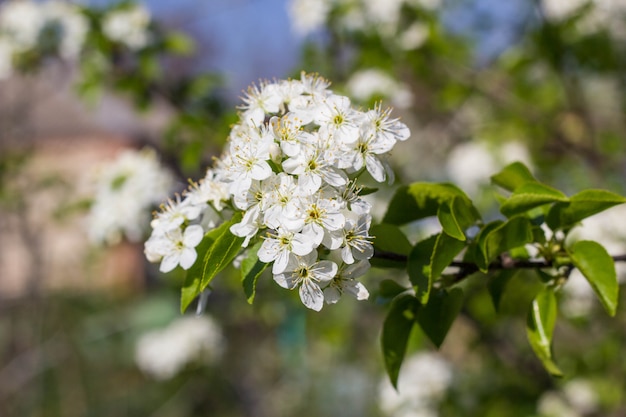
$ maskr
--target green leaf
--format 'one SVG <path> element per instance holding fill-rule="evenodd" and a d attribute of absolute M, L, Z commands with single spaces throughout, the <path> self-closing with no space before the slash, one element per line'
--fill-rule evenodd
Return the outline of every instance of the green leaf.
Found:
<path fill-rule="evenodd" d="M 459 313 L 462 307 L 464 299 L 462 290 L 459 288 L 455 288 L 449 291 L 441 290 L 431 293 L 428 303 L 419 310 L 417 316 L 417 321 L 424 332 L 433 343 L 439 348 L 443 342 L 452 324 Z"/>
<path fill-rule="evenodd" d="M 501 302 L 509 284 L 517 273 L 520 271 L 511 269 L 509 270 L 501 270 L 496 273 L 490 278 L 487 286 L 493 303 L 494 308 L 496 312 L 500 311 Z"/>
<path fill-rule="evenodd" d="M 444 232 L 438 235 L 438 236 L 430 261 L 430 284 L 441 275 L 445 268 L 449 266 L 454 259 L 466 246 L 464 242 L 448 235 Z"/>
<path fill-rule="evenodd" d="M 241 267 L 241 273 L 243 289 L 248 303 L 251 304 L 253 303 L 256 291 L 256 286 L 257 280 L 269 264 L 263 262 L 258 259 L 258 251 L 264 241 L 260 241 L 250 248 L 246 257 L 242 262 Z"/>
<path fill-rule="evenodd" d="M 411 244 L 407 238 L 397 226 L 388 224 L 377 224 L 370 227 L 369 235 L 374 236 L 373 244 L 376 252 L 386 252 L 391 254 L 408 255 L 412 248 Z M 374 257 L 370 261 L 372 266 L 383 268 L 400 268 L 404 269 L 407 261 L 382 259 Z"/>
<path fill-rule="evenodd" d="M 590 190 L 585 190 L 572 196 L 568 202 L 558 203 L 553 206 L 546 217 L 546 222 L 550 228 L 554 230 L 571 228 L 574 225 L 584 219 L 619 204 L 626 203 L 626 198 L 606 190 L 601 190 L 594 189 Z"/>
<path fill-rule="evenodd" d="M 555 295 L 551 289 L 545 289 L 539 293 L 533 301 L 527 317 L 527 336 L 531 346 L 536 355 L 542 362 L 546 370 L 551 374 L 555 376 L 562 376 L 562 373 L 553 360 L 552 349 L 552 338 L 557 316 L 557 307 Z"/>
<path fill-rule="evenodd" d="M 447 209 L 463 229 L 481 217 L 468 196 L 460 189 L 453 184 L 443 183 L 431 183 L 417 182 L 408 186 L 400 187 L 392 199 L 383 220 L 384 223 L 400 225 L 416 220 L 437 215 L 442 205 L 446 203 Z M 460 199 L 457 203 L 453 202 L 456 198 Z M 470 223 L 466 224 L 469 218 Z"/>
<path fill-rule="evenodd" d="M 522 217 L 515 217 L 489 231 L 484 238 L 480 240 L 482 252 L 485 256 L 485 263 L 487 266 L 501 254 L 510 250 L 524 245 L 528 243 L 534 242 L 533 227 L 529 219 Z"/>
<path fill-rule="evenodd" d="M 193 52 L 195 47 L 194 43 L 191 38 L 180 32 L 171 32 L 165 37 L 164 41 L 164 45 L 167 50 L 173 53 L 181 55 L 187 55 Z"/>
<path fill-rule="evenodd" d="M 510 217 L 515 215 L 524 213 L 534 208 L 547 204 L 557 202 L 564 202 L 568 201 L 567 196 L 560 191 L 541 183 L 535 182 L 528 182 L 516 188 L 512 195 L 501 205 L 500 210 L 505 216 Z"/>
<path fill-rule="evenodd" d="M 407 263 L 407 271 L 410 280 L 416 292 L 416 296 L 422 305 L 428 303 L 429 294 L 431 289 L 430 272 L 431 257 L 432 257 L 436 242 L 438 240 L 439 234 L 431 236 L 417 243 L 410 252 Z"/>
<path fill-rule="evenodd" d="M 436 214 L 437 207 L 435 205 L 433 213 L 427 216 L 420 214 L 424 209 L 419 207 L 411 194 L 409 194 L 409 186 L 401 186 L 396 191 L 390 202 L 385 215 L 383 219 L 383 223 L 397 225 L 402 225 L 421 218 Z"/>
<path fill-rule="evenodd" d="M 219 272 L 229 265 L 240 251 L 244 238 L 238 237 L 234 235 L 230 232 L 230 226 L 241 220 L 241 213 L 237 212 L 233 216 L 231 220 L 224 223 L 218 227 L 205 234 L 203 240 L 196 248 L 198 255 L 198 259 L 188 271 L 183 286 L 181 293 L 181 312 L 184 312 L 198 294 L 204 290 L 215 276 Z"/>
<path fill-rule="evenodd" d="M 465 241 L 466 239 L 464 231 L 477 220 L 479 216 L 474 215 L 474 208 L 469 200 L 457 196 L 450 200 L 442 203 L 439 207 L 437 214 L 438 219 L 440 222 L 444 231 L 450 236 L 461 241 Z"/>
<path fill-rule="evenodd" d="M 522 162 L 513 162 L 504 168 L 497 174 L 493 175 L 491 178 L 491 182 L 509 191 L 514 191 L 522 185 L 528 182 L 535 182 L 537 181 L 527 167 Z"/>
<path fill-rule="evenodd" d="M 483 226 L 476 236 L 473 242 L 469 245 L 464 257 L 464 261 L 475 263 L 479 270 L 484 273 L 488 273 L 488 263 L 484 248 L 486 244 L 486 240 L 490 232 L 499 227 L 504 222 L 500 220 L 496 220 Z"/>
<path fill-rule="evenodd" d="M 402 294 L 393 300 L 383 324 L 381 339 L 381 344 L 385 366 L 388 375 L 393 386 L 396 387 L 400 368 L 404 358 L 408 341 L 412 330 L 415 324 L 416 315 L 420 307 L 418 300 L 413 296 L 409 294 Z"/>
<path fill-rule="evenodd" d="M 592 241 L 578 241 L 567 250 L 575 267 L 578 268 L 589 282 L 598 297 L 609 315 L 615 316 L 618 302 L 619 288 L 615 268 L 614 261 L 603 246 L 596 242 Z"/>
<path fill-rule="evenodd" d="M 386 279 L 381 281 L 379 285 L 379 290 L 378 295 L 385 299 L 392 299 L 404 292 L 408 290 L 409 288 L 404 287 L 395 281 L 391 279 Z"/>

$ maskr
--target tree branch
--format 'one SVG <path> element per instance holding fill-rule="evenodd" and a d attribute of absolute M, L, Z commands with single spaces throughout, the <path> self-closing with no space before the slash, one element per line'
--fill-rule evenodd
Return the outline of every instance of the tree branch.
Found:
<path fill-rule="evenodd" d="M 554 267 L 554 262 L 547 260 L 518 260 L 508 257 L 502 257 L 499 261 L 490 263 L 487 268 L 488 272 L 492 271 L 516 269 L 544 269 Z M 458 282 L 470 275 L 480 270 L 475 263 L 463 261 L 452 261 L 449 266 L 460 268 L 454 278 L 454 282 Z M 373 258 L 401 262 L 407 262 L 409 258 L 405 255 L 375 249 Z M 626 254 L 620 255 L 612 256 L 613 262 L 626 262 Z M 572 268 L 574 267 L 572 263 L 561 265 Z"/>

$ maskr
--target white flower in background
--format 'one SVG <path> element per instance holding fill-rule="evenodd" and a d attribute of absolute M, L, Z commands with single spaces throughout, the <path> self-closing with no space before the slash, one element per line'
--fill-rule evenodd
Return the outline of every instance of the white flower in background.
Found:
<path fill-rule="evenodd" d="M 149 11 L 145 6 L 139 4 L 129 8 L 111 11 L 105 18 L 103 22 L 102 27 L 104 34 L 112 40 L 125 45 L 130 49 L 137 50 L 147 46 L 151 39 L 148 30 L 151 18 Z"/>
<path fill-rule="evenodd" d="M 626 40 L 626 31 L 623 24 L 626 17 L 626 3 L 621 0 L 543 0 L 542 5 L 546 19 L 558 23 L 571 17 L 585 6 L 590 5 L 590 9 L 585 11 L 584 16 L 576 22 L 578 28 L 582 34 L 587 35 L 606 30 L 617 39 L 621 41 Z"/>
<path fill-rule="evenodd" d="M 7 3 L 0 8 L 0 36 L 11 45 L 14 52 L 25 52 L 36 47 L 41 40 L 41 36 L 46 36 L 45 42 L 53 41 L 58 42 L 57 46 L 61 57 L 71 59 L 78 57 L 88 30 L 88 22 L 77 6 L 56 0 L 40 3 L 24 0 L 18 0 Z M 43 34 L 46 29 L 52 32 Z"/>
<path fill-rule="evenodd" d="M 385 35 L 393 35 L 397 28 L 401 10 L 402 7 L 405 2 L 404 0 L 370 0 L 363 3 L 364 8 L 369 21 L 375 25 L 379 31 Z"/>
<path fill-rule="evenodd" d="M 626 211 L 626 204 L 620 204 L 583 220 L 580 225 L 572 230 L 568 237 L 568 243 L 578 240 L 590 240 L 595 241 L 603 245 L 610 255 L 623 254 L 626 243 L 626 226 L 623 221 Z M 623 283 L 626 279 L 626 264 L 619 262 L 615 264 L 618 279 Z"/>
<path fill-rule="evenodd" d="M 471 197 L 475 197 L 482 188 L 490 184 L 490 177 L 511 162 L 518 161 L 522 162 L 532 170 L 531 160 L 528 152 L 524 145 L 518 142 L 510 142 L 491 147 L 487 143 L 480 141 L 473 141 L 461 144 L 453 148 L 449 155 L 445 166 L 449 178 Z"/>
<path fill-rule="evenodd" d="M 426 352 L 420 352 L 406 359 L 400 371 L 396 390 L 385 377 L 379 385 L 379 405 L 385 416 L 392 417 L 425 416 L 438 416 L 437 408 L 452 383 L 453 371 L 450 363 L 436 353 Z"/>
<path fill-rule="evenodd" d="M 45 15 L 42 12 L 41 5 L 29 0 L 23 0 L 19 1 L 12 1 L 4 3 L 0 8 L 0 33 L 8 39 L 16 52 L 24 52 L 34 47 L 37 43 L 39 35 L 46 23 Z"/>
<path fill-rule="evenodd" d="M 87 20 L 77 7 L 71 4 L 57 0 L 48 2 L 43 4 L 46 19 L 58 28 L 60 32 L 60 39 L 59 52 L 63 58 L 70 59 L 76 58 L 79 54 L 82 47 L 89 28 Z"/>
<path fill-rule="evenodd" d="M 158 380 L 170 379 L 183 370 L 186 365 L 196 362 L 208 364 L 214 363 L 219 360 L 223 353 L 224 347 L 224 340 L 221 330 L 211 317 L 204 315 L 202 316 L 184 316 L 173 321 L 166 328 L 145 333 L 138 340 L 135 347 L 135 361 L 138 367 L 145 373 Z"/>
<path fill-rule="evenodd" d="M 560 21 L 569 17 L 587 3 L 587 0 L 542 0 L 541 5 L 546 18 L 553 21 Z"/>
<path fill-rule="evenodd" d="M 376 97 L 381 97 L 389 99 L 390 103 L 397 108 L 404 109 L 410 107 L 413 97 L 407 86 L 398 82 L 384 71 L 373 68 L 356 71 L 348 81 L 346 86 L 348 93 L 358 101 L 364 102 Z"/>
<path fill-rule="evenodd" d="M 563 393 L 568 402 L 574 406 L 574 408 L 583 413 L 590 413 L 596 411 L 599 405 L 599 396 L 589 381 L 579 378 L 568 381 L 562 388 Z"/>
<path fill-rule="evenodd" d="M 334 304 L 345 291 L 361 301 L 369 296 L 367 289 L 355 280 L 369 268 L 368 260 L 374 255 L 369 231 L 372 205 L 359 196 L 360 186 L 347 175 L 363 170 L 357 176 L 368 173 L 376 181 L 393 180 L 393 172 L 384 158 L 397 142 L 406 140 L 410 133 L 405 124 L 390 117 L 390 111 L 379 107 L 365 112 L 351 107 L 350 100 L 329 90 L 329 82 L 319 76 L 303 74 L 299 80 L 264 82 L 250 88 L 241 107 L 240 120 L 232 128 L 225 151 L 201 183 L 192 185 L 182 201 L 178 198 L 163 206 L 152 222 L 152 235 L 145 244 L 145 256 L 152 262 L 162 262 L 161 270 L 170 270 L 177 265 L 188 268 L 196 253 L 193 249 L 198 243 L 197 239 L 186 240 L 185 232 L 195 227 L 194 237 L 215 227 L 221 219 L 228 219 L 227 208 L 241 212 L 241 220 L 231 225 L 229 230 L 233 235 L 243 238 L 242 248 L 262 243 L 256 255 L 261 262 L 271 263 L 274 280 L 281 286 L 291 289 L 298 287 L 303 304 L 310 309 L 321 310 L 325 297 L 323 291 L 330 286 L 326 301 Z"/>
<path fill-rule="evenodd" d="M 537 411 L 540 417 L 582 417 L 582 415 L 565 400 L 560 393 L 553 391 L 546 391 L 539 399 L 537 406 Z"/>
<path fill-rule="evenodd" d="M 571 380 L 566 383 L 557 391 L 554 390 L 544 393 L 540 398 L 537 405 L 537 411 L 541 417 L 582 417 L 598 411 L 599 403 L 598 395 L 589 381 L 580 378 Z"/>
<path fill-rule="evenodd" d="M 414 22 L 411 26 L 401 33 L 399 39 L 399 44 L 403 50 L 412 50 L 416 49 L 420 47 L 425 43 L 429 36 L 429 29 L 427 25 L 421 22 Z"/>
<path fill-rule="evenodd" d="M 596 296 L 591 286 L 587 280 L 578 269 L 574 269 L 570 274 L 565 284 L 562 289 L 564 296 L 559 304 L 560 308 L 564 315 L 570 318 L 583 317 L 588 315 L 596 302 Z"/>
<path fill-rule="evenodd" d="M 116 244 L 124 237 L 131 241 L 139 241 L 144 237 L 150 221 L 150 211 L 171 192 L 173 184 L 173 178 L 169 171 L 160 165 L 155 152 L 149 149 L 139 151 L 131 150 L 124 151 L 114 160 L 98 169 L 94 180 L 95 192 L 88 219 L 88 233 L 91 240 L 96 243 Z"/>
<path fill-rule="evenodd" d="M 291 25 L 294 32 L 300 36 L 305 36 L 316 31 L 325 25 L 331 6 L 332 0 L 291 0 L 288 4 L 288 13 L 291 20 Z"/>
<path fill-rule="evenodd" d="M 621 204 L 587 218 L 582 221 L 580 226 L 574 228 L 568 236 L 567 244 L 580 240 L 590 240 L 595 241 L 603 245 L 610 255 L 622 254 L 626 245 L 626 227 L 624 227 L 623 219 L 626 214 L 626 204 Z M 582 317 L 587 315 L 598 302 L 597 298 L 590 284 L 578 269 L 574 269 L 562 289 L 564 297 L 560 304 L 564 314 L 569 317 Z M 618 280 L 623 283 L 626 279 L 626 265 L 618 261 L 615 265 Z"/>

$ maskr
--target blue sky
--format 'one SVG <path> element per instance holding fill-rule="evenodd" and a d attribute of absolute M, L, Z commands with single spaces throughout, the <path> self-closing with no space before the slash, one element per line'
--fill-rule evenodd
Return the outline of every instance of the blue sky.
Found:
<path fill-rule="evenodd" d="M 208 45 L 208 55 L 199 59 L 203 69 L 216 69 L 228 79 L 230 91 L 237 95 L 250 84 L 263 78 L 282 78 L 292 71 L 299 61 L 299 40 L 291 33 L 286 7 L 286 0 L 179 0 L 175 1 L 153 0 L 148 3 L 156 16 L 187 26 L 202 38 Z"/>
<path fill-rule="evenodd" d="M 199 68 L 205 70 L 215 70 L 226 77 L 230 94 L 237 95 L 250 84 L 261 79 L 282 78 L 295 70 L 300 58 L 299 46 L 301 41 L 291 30 L 287 10 L 288 0 L 144 0 L 157 19 L 191 30 L 194 37 L 198 38 L 202 45 L 201 52 L 206 55 L 198 58 Z M 519 21 L 528 13 L 529 0 L 443 0 L 449 7 L 443 17 L 446 26 L 457 32 L 478 34 L 478 60 L 484 60 L 505 48 L 518 36 Z M 83 0 L 92 5 L 112 3 L 116 0 Z"/>

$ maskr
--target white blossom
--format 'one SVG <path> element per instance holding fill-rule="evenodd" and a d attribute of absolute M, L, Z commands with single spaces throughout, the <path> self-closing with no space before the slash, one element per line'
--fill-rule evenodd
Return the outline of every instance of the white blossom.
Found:
<path fill-rule="evenodd" d="M 140 4 L 130 7 L 111 11 L 105 17 L 102 25 L 103 33 L 112 40 L 127 46 L 129 49 L 136 50 L 143 48 L 151 41 L 148 29 L 151 18 L 150 13 L 146 7 Z"/>
<path fill-rule="evenodd" d="M 370 296 L 367 289 L 356 280 L 369 266 L 368 260 L 373 256 L 373 247 L 369 233 L 372 206 L 359 196 L 358 170 L 368 170 L 377 181 L 393 180 L 393 173 L 385 158 L 397 142 L 408 139 L 409 130 L 401 121 L 390 117 L 390 111 L 378 106 L 366 112 L 353 108 L 349 98 L 335 94 L 329 88 L 329 82 L 320 76 L 302 73 L 299 80 L 263 81 L 249 89 L 240 108 L 239 122 L 232 126 L 225 152 L 218 158 L 203 180 L 193 184 L 183 195 L 184 199 L 169 200 L 154 217 L 152 235 L 145 245 L 146 257 L 152 262 L 161 262 L 161 270 L 169 271 L 178 265 L 188 269 L 197 255 L 195 251 L 196 239 L 187 239 L 185 233 L 196 226 L 207 232 L 228 218 L 230 209 L 241 213 L 240 221 L 230 224 L 229 232 L 243 239 L 242 247 L 260 247 L 255 255 L 261 262 L 270 264 L 274 280 L 281 286 L 291 289 L 298 287 L 304 305 L 315 310 L 321 309 L 325 298 L 328 303 L 335 303 L 343 293 L 349 293 L 360 301 Z M 349 181 L 349 173 L 357 178 Z"/>
<path fill-rule="evenodd" d="M 201 241 L 204 234 L 202 226 L 198 225 L 192 225 L 185 228 L 184 232 L 178 228 L 169 231 L 160 236 L 154 234 L 146 243 L 146 251 L 153 254 L 160 250 L 163 257 L 160 266 L 160 271 L 165 273 L 172 271 L 175 267 L 179 265 L 186 270 L 192 266 L 197 258 L 197 253 L 195 248 Z M 153 250 L 157 244 L 159 249 Z"/>
<path fill-rule="evenodd" d="M 386 376 L 379 385 L 379 405 L 385 416 L 391 417 L 421 415 L 438 415 L 436 408 L 445 395 L 452 383 L 453 371 L 451 364 L 438 354 L 427 352 L 421 352 L 409 357 L 405 360 L 401 369 L 397 383 L 397 390 L 393 387 Z"/>
<path fill-rule="evenodd" d="M 288 11 L 293 31 L 300 36 L 304 36 L 316 31 L 324 26 L 333 0 L 291 0 L 288 4 Z"/>
<path fill-rule="evenodd" d="M 170 323 L 167 327 L 143 333 L 135 345 L 135 361 L 138 367 L 146 374 L 158 380 L 170 379 L 180 372 L 187 365 L 193 362 L 211 364 L 219 360 L 223 353 L 225 343 L 221 330 L 211 317 L 205 316 L 183 316 Z"/>
<path fill-rule="evenodd" d="M 87 20 L 77 6 L 56 0 L 40 3 L 28 0 L 8 1 L 0 7 L 0 40 L 9 44 L 12 51 L 16 53 L 21 53 L 33 50 L 46 35 L 46 43 L 55 42 L 61 57 L 68 59 L 74 59 L 80 54 L 89 27 Z"/>
<path fill-rule="evenodd" d="M 584 379 L 578 378 L 569 381 L 563 385 L 560 389 L 547 391 L 539 398 L 537 405 L 537 411 L 541 417 L 582 417 L 597 412 L 599 403 L 598 393 L 594 389 L 590 382 Z"/>
<path fill-rule="evenodd" d="M 472 141 L 455 146 L 450 153 L 445 166 L 447 173 L 451 180 L 467 193 L 471 197 L 475 197 L 482 188 L 490 184 L 490 176 L 511 162 L 520 161 L 532 169 L 532 164 L 527 148 L 519 142 L 515 141 L 507 142 L 497 146 L 491 146 L 483 141 Z"/>
<path fill-rule="evenodd" d="M 72 59 L 77 58 L 81 50 L 89 28 L 87 20 L 83 14 L 79 12 L 76 6 L 63 2 L 57 0 L 48 2 L 43 4 L 45 17 L 49 22 L 52 22 L 59 31 L 60 39 L 59 52 L 62 57 L 66 59 Z"/>
<path fill-rule="evenodd" d="M 327 260 L 317 261 L 317 254 L 313 252 L 307 255 L 291 257 L 285 269 L 280 273 L 274 275 L 274 280 L 282 287 L 289 289 L 299 288 L 299 293 L 301 300 L 305 306 L 316 311 L 320 311 L 323 306 L 324 296 L 320 286 L 330 281 L 335 275 L 338 269 L 336 264 Z"/>
<path fill-rule="evenodd" d="M 37 44 L 39 35 L 46 23 L 46 19 L 39 4 L 29 0 L 22 1 L 10 1 L 3 4 L 0 9 L 0 32 L 10 40 L 14 49 L 19 52 L 23 52 L 32 48 Z"/>
<path fill-rule="evenodd" d="M 272 272 L 275 274 L 282 273 L 288 266 L 290 260 L 296 256 L 304 256 L 309 254 L 314 251 L 315 247 L 314 243 L 310 236 L 299 233 L 290 232 L 285 230 L 280 229 L 274 234 L 270 234 L 264 241 L 258 252 L 258 256 L 261 261 L 266 263 L 273 262 Z"/>
<path fill-rule="evenodd" d="M 340 267 L 336 275 L 330 282 L 323 292 L 325 300 L 328 304 L 333 304 L 339 301 L 342 295 L 346 293 L 351 295 L 358 300 L 365 300 L 369 298 L 369 292 L 363 284 L 355 279 L 365 274 L 370 269 L 370 263 L 366 259 L 350 265 L 345 264 Z"/>
<path fill-rule="evenodd" d="M 357 100 L 364 102 L 373 98 L 387 98 L 393 106 L 403 109 L 410 107 L 413 99 L 412 94 L 409 90 L 409 87 L 399 82 L 383 71 L 375 68 L 368 68 L 354 73 L 348 81 L 346 87 L 349 94 Z"/>
<path fill-rule="evenodd" d="M 88 231 L 90 239 L 96 243 L 115 244 L 125 237 L 131 241 L 141 241 L 148 227 L 150 210 L 166 197 L 173 187 L 173 178 L 171 173 L 160 164 L 154 151 L 146 148 L 140 151 L 128 150 L 123 152 L 114 160 L 100 167 L 96 172 L 93 181 L 95 189 L 93 200 L 88 219 Z"/>

